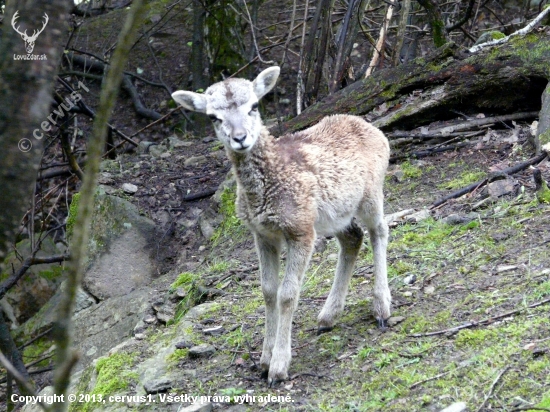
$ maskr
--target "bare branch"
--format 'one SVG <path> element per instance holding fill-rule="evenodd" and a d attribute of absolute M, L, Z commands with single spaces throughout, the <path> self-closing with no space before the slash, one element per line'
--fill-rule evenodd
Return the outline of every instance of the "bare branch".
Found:
<path fill-rule="evenodd" d="M 505 43 L 509 41 L 513 37 L 526 34 L 533 30 L 542 20 L 544 17 L 550 13 L 550 7 L 548 7 L 540 13 L 533 21 L 523 28 L 503 38 L 494 40 L 471 47 L 468 51 L 471 53 L 475 53 L 485 48 Z"/>

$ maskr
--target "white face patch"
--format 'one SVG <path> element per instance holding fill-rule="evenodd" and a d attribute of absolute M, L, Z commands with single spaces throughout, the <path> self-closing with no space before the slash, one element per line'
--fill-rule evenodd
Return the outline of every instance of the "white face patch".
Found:
<path fill-rule="evenodd" d="M 213 122 L 217 136 L 227 149 L 236 152 L 245 153 L 251 150 L 259 138 L 262 127 L 262 122 L 258 110 L 258 101 L 275 86 L 280 71 L 279 67 L 275 66 L 263 70 L 253 82 L 243 79 L 231 78 L 210 86 L 203 94 L 187 91 L 177 91 L 171 94 L 174 100 L 188 110 L 207 114 Z"/>
<path fill-rule="evenodd" d="M 213 122 L 218 139 L 229 149 L 233 151 L 242 153 L 250 151 L 258 139 L 262 125 L 261 119 L 257 109 L 258 100 L 253 90 L 252 82 L 242 79 L 228 79 L 226 81 L 214 84 L 206 90 L 204 94 L 207 98 L 206 113 L 210 117 Z"/>

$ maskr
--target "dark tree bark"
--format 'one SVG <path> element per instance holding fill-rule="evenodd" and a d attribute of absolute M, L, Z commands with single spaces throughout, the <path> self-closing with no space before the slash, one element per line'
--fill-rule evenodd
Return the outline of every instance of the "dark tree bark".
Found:
<path fill-rule="evenodd" d="M 42 141 L 36 137 L 42 137 L 41 123 L 46 121 L 49 114 L 54 80 L 63 50 L 58 45 L 62 43 L 70 2 L 65 0 L 35 0 L 24 2 L 8 2 L 5 18 L 3 34 L 0 44 L 0 146 L 0 163 L 1 167 L 0 176 L 0 211 L 0 261 L 4 258 L 8 249 L 13 241 L 21 219 L 27 210 L 34 186 L 41 155 Z M 46 12 L 49 17 L 49 22 L 37 39 L 32 55 L 46 56 L 47 60 L 16 60 L 13 55 L 27 55 L 22 38 L 9 26 L 15 11 L 19 11 L 17 22 L 21 30 L 30 32 L 41 27 Z"/>
<path fill-rule="evenodd" d="M 42 139 L 44 135 L 41 125 L 46 124 L 50 110 L 54 80 L 63 50 L 57 45 L 62 44 L 67 15 L 72 3 L 66 0 L 32 0 L 25 2 L 11 2 L 7 4 L 0 49 L 0 194 L 0 262 L 2 262 L 15 239 L 21 220 L 28 209 L 35 184 L 42 151 Z M 4 322 L 0 319 L 0 350 L 11 360 L 22 375 L 28 376 L 15 345 Z M 37 38 L 31 55 L 38 55 L 40 60 L 19 60 L 18 55 L 28 56 L 25 44 L 18 33 L 10 25 L 15 12 L 19 12 L 16 26 L 22 31 L 30 32 L 41 27 L 47 14 L 49 21 Z"/>
<path fill-rule="evenodd" d="M 426 10 L 432 31 L 432 35 L 434 43 L 436 47 L 440 47 L 444 45 L 449 40 L 442 15 L 439 7 L 436 1 L 432 0 L 418 0 L 418 3 Z"/>
<path fill-rule="evenodd" d="M 546 32 L 516 38 L 504 45 L 472 55 L 462 51 L 452 44 L 439 49 L 437 54 L 426 59 L 420 58 L 399 67 L 380 71 L 329 96 L 307 109 L 300 115 L 283 124 L 283 132 L 290 132 L 304 129 L 316 123 L 325 116 L 336 113 L 364 115 L 377 126 L 386 129 L 411 128 L 432 122 L 457 117 L 453 110 L 471 114 L 481 112 L 491 114 L 504 114 L 519 111 L 538 111 L 541 107 L 541 95 L 550 78 L 550 38 Z"/>

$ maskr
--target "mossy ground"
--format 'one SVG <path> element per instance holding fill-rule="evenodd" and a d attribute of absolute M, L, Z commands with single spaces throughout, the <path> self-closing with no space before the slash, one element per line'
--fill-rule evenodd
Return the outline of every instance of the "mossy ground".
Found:
<path fill-rule="evenodd" d="M 451 202 L 435 212 L 435 216 L 416 224 L 405 224 L 392 230 L 388 249 L 389 281 L 393 296 L 394 316 L 405 319 L 385 332 L 378 330 L 371 309 L 373 280 L 371 251 L 367 243 L 360 254 L 344 312 L 334 331 L 316 336 L 316 319 L 332 283 L 337 245 L 332 239 L 323 253 L 314 255 L 303 284 L 300 303 L 295 316 L 293 331 L 293 359 L 290 370 L 290 380 L 270 390 L 254 368 L 258 363 L 263 338 L 264 306 L 256 273 L 242 280 L 234 279 L 225 290 L 228 294 L 218 300 L 220 306 L 197 321 L 211 320 L 224 327 L 226 333 L 216 336 L 200 336 L 200 341 L 213 344 L 219 349 L 213 359 L 196 361 L 185 357 L 185 351 L 177 354 L 178 367 L 196 369 L 197 375 L 176 392 L 211 395 L 247 391 L 256 394 L 290 395 L 294 403 L 248 404 L 249 410 L 368 411 L 413 411 L 438 410 L 456 401 L 465 401 L 473 411 L 482 403 L 496 377 L 502 374 L 487 404 L 487 410 L 511 410 L 515 407 L 550 403 L 550 358 L 548 354 L 548 306 L 527 307 L 550 297 L 550 264 L 544 241 L 550 236 L 548 207 L 537 203 L 531 185 L 519 195 L 502 199 L 481 212 L 481 218 L 465 225 L 448 225 L 438 220 L 438 216 L 469 210 L 470 198 Z M 410 207 L 422 207 L 454 188 L 476 181 L 488 172 L 485 160 L 459 157 L 449 160 L 443 156 L 432 160 L 429 168 L 406 164 L 407 178 L 401 183 L 388 183 L 386 187 L 388 212 Z M 433 336 L 422 335 L 519 309 L 519 313 L 496 319 L 486 325 Z M 214 250 L 218 260 L 210 268 L 221 274 L 220 263 L 224 258 L 240 260 L 237 251 L 225 256 L 222 243 Z M 415 274 L 418 280 L 412 285 L 403 284 L 403 277 Z"/>

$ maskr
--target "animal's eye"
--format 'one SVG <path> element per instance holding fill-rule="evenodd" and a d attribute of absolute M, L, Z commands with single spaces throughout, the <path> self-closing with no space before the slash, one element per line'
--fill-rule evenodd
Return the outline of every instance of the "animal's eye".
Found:
<path fill-rule="evenodd" d="M 255 103 L 251 106 L 251 110 L 249 114 L 253 114 L 251 113 L 259 111 L 258 110 L 258 104 L 257 102 Z"/>
<path fill-rule="evenodd" d="M 218 118 L 215 115 L 211 114 L 212 115 L 208 115 L 211 121 L 214 122 L 218 122 L 222 120 Z"/>

